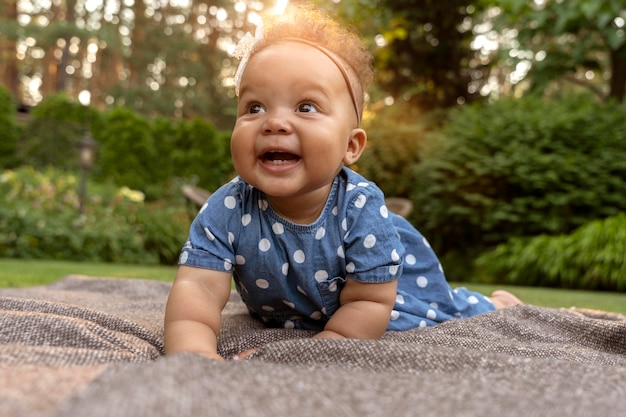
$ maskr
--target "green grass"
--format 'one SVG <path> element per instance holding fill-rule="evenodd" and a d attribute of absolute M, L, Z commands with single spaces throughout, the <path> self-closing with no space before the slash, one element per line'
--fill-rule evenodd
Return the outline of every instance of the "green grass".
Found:
<path fill-rule="evenodd" d="M 60 261 L 8 259 L 0 259 L 0 287 L 24 287 L 50 284 L 68 275 L 76 274 L 92 276 L 126 278 L 142 278 L 173 282 L 176 271 L 176 267 L 152 265 L 127 265 L 119 264 Z"/>
<path fill-rule="evenodd" d="M 514 294 L 525 303 L 540 306 L 558 308 L 566 308 L 573 307 L 594 309 L 614 312 L 626 315 L 626 293 L 595 291 L 572 290 L 538 287 L 510 286 L 501 286 L 489 284 L 461 283 L 451 283 L 453 287 L 460 286 L 464 286 L 471 290 L 479 292 L 486 295 L 490 295 L 494 290 L 501 289 L 507 290 Z"/>
<path fill-rule="evenodd" d="M 110 264 L 104 263 L 87 263 L 63 261 L 52 261 L 0 259 L 0 287 L 23 287 L 50 284 L 68 275 L 75 274 L 102 277 L 135 278 L 153 279 L 162 281 L 171 282 L 176 274 L 176 267 Z M 515 294 L 526 303 L 541 306 L 558 308 L 562 307 L 566 308 L 573 307 L 596 309 L 626 314 L 626 293 L 568 290 L 534 287 L 503 286 L 469 283 L 452 283 L 452 287 L 463 286 L 489 296 L 496 289 L 505 289 Z"/>

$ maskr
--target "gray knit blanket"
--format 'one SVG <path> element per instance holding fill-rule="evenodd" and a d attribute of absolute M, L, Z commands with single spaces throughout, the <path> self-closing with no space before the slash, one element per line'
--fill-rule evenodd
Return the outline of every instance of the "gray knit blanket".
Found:
<path fill-rule="evenodd" d="M 190 353 L 163 357 L 162 320 L 170 284 L 157 281 L 70 276 L 50 286 L 0 290 L 0 416 L 56 417 L 67 416 L 165 417 L 230 416 L 438 416 L 626 416 L 626 321 L 622 315 L 574 309 L 552 309 L 523 305 L 470 318 L 450 321 L 435 327 L 404 332 L 388 332 L 378 341 L 311 339 L 308 331 L 267 329 L 250 317 L 238 296 L 233 294 L 225 311 L 218 349 L 225 358 L 255 346 L 259 350 L 248 360 L 217 362 Z"/>

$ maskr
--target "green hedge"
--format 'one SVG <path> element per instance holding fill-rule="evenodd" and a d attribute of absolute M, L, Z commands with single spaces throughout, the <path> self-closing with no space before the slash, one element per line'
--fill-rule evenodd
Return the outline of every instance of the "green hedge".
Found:
<path fill-rule="evenodd" d="M 626 213 L 621 213 L 615 216 L 591 222 L 566 235 L 552 236 L 543 235 L 531 238 L 514 238 L 479 257 L 476 262 L 478 272 L 492 282 L 523 285 L 536 285 L 569 288 L 626 291 Z"/>
<path fill-rule="evenodd" d="M 76 145 L 84 136 L 87 131 L 96 130 L 100 122 L 100 114 L 95 109 L 84 106 L 77 102 L 71 100 L 63 93 L 50 96 L 32 110 L 30 120 L 25 127 L 22 135 L 18 142 L 17 151 L 17 156 L 21 165 L 29 165 L 41 168 L 53 167 L 65 170 L 76 170 L 78 166 L 78 150 Z"/>
<path fill-rule="evenodd" d="M 411 219 L 428 237 L 440 254 L 476 252 L 504 242 L 511 237 L 568 233 L 590 221 L 608 217 L 626 210 L 626 105 L 598 103 L 584 96 L 574 96 L 557 100 L 529 97 L 521 99 L 503 99 L 494 103 L 465 106 L 452 112 L 440 135 L 431 143 L 432 149 L 422 155 L 422 160 L 412 166 L 414 213 Z"/>
<path fill-rule="evenodd" d="M 84 106 L 62 94 L 49 96 L 33 110 L 21 136 L 14 136 L 20 133 L 9 128 L 15 124 L 15 109 L 9 114 L 0 92 L 0 148 L 3 152 L 0 161 L 4 168 L 27 165 L 40 169 L 52 167 L 71 172 L 78 171 L 77 144 L 89 129 L 99 145 L 96 163 L 90 174 L 99 180 L 143 191 L 150 202 L 167 196 L 174 184 L 189 183 L 213 190 L 231 178 L 234 172 L 229 157 L 229 146 L 230 132 L 218 131 L 211 122 L 199 119 L 189 120 L 173 120 L 160 117 L 150 120 L 127 108 L 119 107 L 103 112 Z"/>

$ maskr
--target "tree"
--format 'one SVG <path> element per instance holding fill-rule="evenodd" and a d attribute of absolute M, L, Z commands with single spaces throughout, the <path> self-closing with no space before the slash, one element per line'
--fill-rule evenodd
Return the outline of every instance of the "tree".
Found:
<path fill-rule="evenodd" d="M 598 96 L 603 99 L 611 98 L 620 102 L 624 101 L 626 90 L 626 5 L 623 0 L 497 0 L 486 0 L 500 13 L 494 21 L 495 29 L 502 33 L 516 33 L 512 43 L 505 49 L 506 59 L 513 67 L 522 62 L 531 66 L 528 76 L 532 91 L 543 91 L 555 81 L 565 81 L 591 89 Z"/>
<path fill-rule="evenodd" d="M 0 19 L 4 16 L 7 18 L 0 21 L 0 85 L 3 85 L 12 92 L 13 98 L 17 98 L 19 94 L 18 68 L 16 53 L 16 36 L 14 35 L 17 23 L 17 0 L 7 0 L 0 4 Z"/>

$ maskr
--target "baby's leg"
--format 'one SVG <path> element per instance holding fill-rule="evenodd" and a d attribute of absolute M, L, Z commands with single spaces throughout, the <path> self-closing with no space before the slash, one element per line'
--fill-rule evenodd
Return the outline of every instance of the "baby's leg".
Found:
<path fill-rule="evenodd" d="M 509 292 L 504 290 L 496 290 L 491 295 L 490 299 L 496 308 L 499 309 L 510 307 L 517 305 L 522 304 L 522 301 L 516 297 L 516 296 Z"/>

